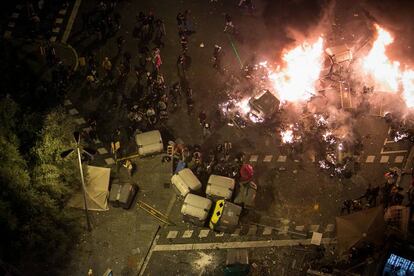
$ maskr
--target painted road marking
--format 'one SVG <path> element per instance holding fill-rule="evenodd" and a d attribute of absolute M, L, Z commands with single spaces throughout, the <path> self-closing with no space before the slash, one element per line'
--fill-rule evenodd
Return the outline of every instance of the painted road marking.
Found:
<path fill-rule="evenodd" d="M 216 232 L 215 235 L 217 237 L 223 237 L 224 236 L 224 232 Z"/>
<path fill-rule="evenodd" d="M 188 230 L 184 231 L 184 232 L 182 236 L 182 238 L 191 238 L 194 231 L 192 230 Z"/>
<path fill-rule="evenodd" d="M 11 21 L 8 23 L 8 27 L 13 28 L 15 27 L 15 22 Z"/>
<path fill-rule="evenodd" d="M 408 152 L 408 150 L 404 150 L 390 151 L 383 151 L 383 149 L 381 149 L 381 154 L 393 154 L 400 153 L 404 153 Z"/>
<path fill-rule="evenodd" d="M 98 153 L 102 155 L 102 154 L 106 154 L 109 152 L 106 150 L 107 149 L 102 147 L 97 149 Z"/>
<path fill-rule="evenodd" d="M 63 18 L 58 18 L 55 20 L 55 24 L 62 24 L 63 22 Z"/>
<path fill-rule="evenodd" d="M 182 244 L 168 244 L 160 245 L 158 244 L 154 246 L 153 251 L 179 251 L 202 250 L 230 249 L 239 248 L 243 248 L 278 247 L 288 246 L 307 245 L 311 245 L 311 239 L 295 239 L 293 240 L 281 240 L 259 241 L 251 241 L 233 242 L 211 243 L 204 243 Z M 329 244 L 336 243 L 336 240 L 332 238 L 322 238 L 321 244 Z"/>
<path fill-rule="evenodd" d="M 234 237 L 235 236 L 239 236 L 240 234 L 240 228 L 238 228 L 230 235 Z"/>
<path fill-rule="evenodd" d="M 85 123 L 87 122 L 83 119 L 85 118 L 80 117 L 82 118 L 75 119 L 75 122 L 80 125 Z"/>
<path fill-rule="evenodd" d="M 67 11 L 66 9 L 61 9 L 59 12 L 60 15 L 65 15 Z"/>
<path fill-rule="evenodd" d="M 264 159 L 263 158 L 263 162 L 271 162 L 273 157 L 272 155 L 266 155 Z"/>
<path fill-rule="evenodd" d="M 273 228 L 271 227 L 265 227 L 263 233 L 263 235 L 271 235 L 272 233 Z"/>
<path fill-rule="evenodd" d="M 325 229 L 325 231 L 326 233 L 331 232 L 333 232 L 335 228 L 335 225 L 333 224 L 328 224 Z"/>
<path fill-rule="evenodd" d="M 11 17 L 11 18 L 16 19 L 19 17 L 19 13 L 13 13 Z"/>
<path fill-rule="evenodd" d="M 249 161 L 250 162 L 257 162 L 258 158 L 258 155 L 251 155 Z"/>
<path fill-rule="evenodd" d="M 167 239 L 175 239 L 177 237 L 178 233 L 178 231 L 169 231 L 167 237 Z"/>
<path fill-rule="evenodd" d="M 373 163 L 375 159 L 375 156 L 371 155 L 369 155 L 368 157 L 367 155 L 366 163 Z"/>
<path fill-rule="evenodd" d="M 287 156 L 282 156 L 282 155 L 278 157 L 277 162 L 286 162 Z"/>
<path fill-rule="evenodd" d="M 207 237 L 210 231 L 209 229 L 203 229 L 201 230 L 200 231 L 200 232 L 198 236 L 199 238 L 203 238 Z"/>
<path fill-rule="evenodd" d="M 395 163 L 402 163 L 404 159 L 404 156 L 396 156 L 394 162 Z"/>
<path fill-rule="evenodd" d="M 389 156 L 387 155 L 383 156 L 381 156 L 380 163 L 387 163 L 389 160 Z"/>
<path fill-rule="evenodd" d="M 69 112 L 70 115 L 75 115 L 79 114 L 78 110 L 74 108 L 72 109 L 70 109 Z"/>
<path fill-rule="evenodd" d="M 59 27 L 56 27 L 52 29 L 52 32 L 55 33 L 59 33 L 60 29 Z"/>
<path fill-rule="evenodd" d="M 303 225 L 299 226 L 296 226 L 295 229 L 297 231 L 303 231 L 305 226 Z"/>
<path fill-rule="evenodd" d="M 256 235 L 257 231 L 257 226 L 255 225 L 250 225 L 249 228 L 247 235 L 250 236 Z"/>
<path fill-rule="evenodd" d="M 113 158 L 106 158 L 105 161 L 107 165 L 111 165 L 116 163 L 115 162 Z"/>
<path fill-rule="evenodd" d="M 280 235 L 284 235 L 288 233 L 289 226 L 285 225 L 287 226 L 283 226 L 279 229 L 278 234 Z"/>
<path fill-rule="evenodd" d="M 309 230 L 309 232 L 317 232 L 319 229 L 320 225 L 310 225 Z"/>
<path fill-rule="evenodd" d="M 56 36 L 52 36 L 50 39 L 50 42 L 56 42 L 57 38 Z"/>
<path fill-rule="evenodd" d="M 74 23 L 76 17 L 81 3 L 81 0 L 76 0 L 76 1 L 73 7 L 70 17 L 69 17 L 66 29 L 64 32 L 61 42 L 66 43 L 68 39 Z"/>

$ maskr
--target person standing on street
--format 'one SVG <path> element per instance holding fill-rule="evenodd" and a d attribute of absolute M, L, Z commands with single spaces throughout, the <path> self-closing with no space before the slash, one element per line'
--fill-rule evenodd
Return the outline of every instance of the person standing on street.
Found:
<path fill-rule="evenodd" d="M 109 57 L 105 57 L 103 63 L 102 61 L 102 66 L 104 70 L 106 76 L 108 76 L 110 73 L 112 69 L 112 64 L 110 60 L 109 61 Z"/>
<path fill-rule="evenodd" d="M 222 49 L 219 45 L 215 45 L 214 48 L 212 59 L 213 64 L 213 68 L 219 71 L 221 71 L 221 65 Z"/>
<path fill-rule="evenodd" d="M 162 20 L 161 19 L 157 19 L 155 22 L 155 36 L 153 41 L 157 48 L 160 48 L 165 46 L 165 45 L 162 40 L 165 35 L 166 35 L 165 26 Z"/>

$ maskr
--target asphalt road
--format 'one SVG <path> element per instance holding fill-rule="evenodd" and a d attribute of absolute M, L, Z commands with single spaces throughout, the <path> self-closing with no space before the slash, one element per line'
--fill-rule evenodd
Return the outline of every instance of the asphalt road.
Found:
<path fill-rule="evenodd" d="M 211 138 L 204 140 L 196 116 L 188 116 L 185 107 L 171 115 L 167 126 L 174 137 L 178 137 L 188 144 L 202 144 L 206 147 L 212 147 L 219 142 L 232 141 L 236 149 L 245 152 L 248 160 L 255 168 L 255 180 L 259 186 L 256 210 L 244 221 L 249 227 L 241 228 L 238 235 L 225 235 L 222 240 L 209 230 L 205 239 L 198 236 L 201 230 L 182 223 L 180 215 L 181 201 L 175 201 L 173 191 L 167 186 L 162 185 L 169 179 L 167 169 L 160 170 L 159 159 L 137 161 L 139 165 L 137 180 L 142 190 L 138 198 L 147 201 L 162 212 L 170 215 L 170 219 L 177 224 L 174 228 L 163 228 L 159 235 L 158 244 L 203 243 L 207 242 L 218 243 L 272 240 L 297 240 L 305 235 L 308 240 L 312 231 L 318 231 L 329 237 L 333 236 L 335 220 L 343 200 L 360 196 L 370 183 L 375 186 L 383 183 L 383 171 L 390 166 L 402 166 L 411 145 L 406 143 L 388 143 L 388 126 L 375 110 L 355 119 L 354 128 L 363 143 L 363 150 L 359 158 L 359 168 L 350 179 L 341 179 L 331 176 L 314 162 L 307 148 L 298 162 L 288 154 L 288 149 L 274 136 L 266 135 L 264 130 L 256 126 L 239 129 L 228 126 L 215 127 Z M 189 52 L 192 62 L 188 75 L 189 82 L 194 91 L 195 115 L 203 109 L 211 119 L 218 104 L 224 100 L 226 87 L 231 73 L 238 74 L 240 69 L 239 56 L 241 61 L 245 62 L 256 56 L 258 60 L 277 59 L 283 49 L 298 38 L 284 31 L 287 25 L 306 28 L 307 35 L 317 22 L 321 11 L 318 5 L 308 4 L 309 13 L 298 10 L 298 4 L 280 5 L 273 1 L 256 1 L 257 9 L 253 16 L 235 7 L 238 1 L 205 2 L 160 0 L 155 3 L 148 1 L 121 1 L 115 9 L 122 15 L 121 28 L 117 35 L 102 45 L 96 45 L 94 36 L 82 32 L 82 20 L 80 15 L 76 19 L 68 42 L 77 49 L 80 57 L 93 50 L 100 61 L 107 56 L 117 62 L 115 37 L 122 35 L 127 39 L 125 49 L 133 54 L 132 65 L 136 62 L 137 42 L 131 36 L 135 21 L 135 15 L 140 11 L 153 11 L 156 17 L 162 18 L 166 26 L 167 36 L 161 53 L 163 60 L 162 71 L 168 84 L 179 80 L 175 63 L 180 50 L 175 17 L 178 11 L 191 10 L 196 33 L 190 37 Z M 68 270 L 74 275 L 83 275 L 91 266 L 98 275 L 110 266 L 117 275 L 135 275 L 146 261 L 145 275 L 198 275 L 219 273 L 225 258 L 224 250 L 179 251 L 163 252 L 156 251 L 146 258 L 147 252 L 151 252 L 151 242 L 157 232 L 159 222 L 142 212 L 137 212 L 136 207 L 130 211 L 110 210 L 107 215 L 101 217 L 95 231 L 100 234 L 86 236 L 80 250 L 71 259 Z M 109 98 L 98 91 L 90 92 L 82 85 L 70 92 L 69 98 L 84 118 L 98 114 L 98 126 L 105 156 L 109 158 L 109 138 L 117 127 L 127 125 L 126 110 L 117 104 L 121 94 L 129 94 L 135 83 L 135 77 L 131 74 L 124 89 L 120 91 L 113 91 L 113 96 Z M 366 35 L 367 23 L 359 18 L 350 25 L 345 24 L 361 12 L 351 3 L 352 8 L 340 6 L 334 29 L 335 34 L 327 40 L 332 44 L 346 40 L 350 44 L 361 38 L 357 34 L 349 35 L 349 29 L 359 28 L 362 36 Z M 253 248 L 249 250 L 261 267 L 274 271 L 286 273 L 297 268 L 292 262 L 284 261 L 278 263 L 277 258 L 265 260 L 271 248 Z M 223 33 L 225 12 L 231 14 L 243 37 L 243 41 L 230 39 Z M 221 45 L 225 54 L 223 61 L 227 74 L 217 73 L 211 66 L 210 59 L 215 44 Z M 79 11 L 79 15 L 96 9 L 97 1 L 82 1 Z M 207 266 L 193 266 L 199 258 L 207 262 Z M 172 231 L 177 231 L 176 238 L 170 239 L 165 238 Z M 294 252 L 295 241 L 283 251 Z M 191 231 L 190 241 L 182 237 L 185 231 Z M 204 256 L 213 252 L 213 257 Z M 347 37 L 341 36 L 340 29 Z M 122 227 L 114 226 L 118 222 Z"/>

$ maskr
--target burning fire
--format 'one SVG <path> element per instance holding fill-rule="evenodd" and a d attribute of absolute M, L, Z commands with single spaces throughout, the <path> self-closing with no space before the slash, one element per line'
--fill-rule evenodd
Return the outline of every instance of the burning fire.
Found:
<path fill-rule="evenodd" d="M 281 136 L 283 144 L 284 143 L 292 143 L 294 138 L 293 134 L 293 130 L 289 129 L 287 130 L 281 131 Z"/>
<path fill-rule="evenodd" d="M 323 56 L 323 40 L 320 36 L 317 41 L 313 44 L 304 43 L 291 50 L 286 52 L 283 56 L 283 60 L 285 63 L 285 67 L 278 67 L 275 71 L 270 73 L 269 77 L 272 82 L 275 89 L 279 96 L 280 100 L 285 101 L 307 101 L 315 92 L 315 85 L 318 79 L 322 68 Z"/>
<path fill-rule="evenodd" d="M 399 62 L 394 61 L 390 61 L 386 55 L 385 51 L 387 46 L 393 43 L 394 39 L 389 33 L 379 26 L 380 25 L 374 24 L 377 31 L 377 38 L 373 45 L 372 49 L 370 51 L 363 61 L 363 66 L 370 76 L 374 78 L 377 83 L 377 89 L 394 92 L 398 91 L 398 81 L 400 73 L 399 66 L 400 66 Z"/>
<path fill-rule="evenodd" d="M 300 141 L 302 137 L 300 135 L 298 132 L 299 131 L 298 126 L 298 125 L 291 124 L 287 126 L 286 129 L 281 130 L 280 134 L 282 141 L 282 143 L 287 144 L 292 144 L 292 143 Z"/>
<path fill-rule="evenodd" d="M 414 70 L 401 70 L 399 61 L 391 61 L 386 54 L 386 47 L 393 43 L 394 40 L 390 33 L 375 23 L 375 27 L 377 32 L 377 37 L 370 51 L 363 61 L 363 67 L 369 76 L 373 78 L 377 90 L 381 90 L 393 92 L 397 92 L 402 91 L 402 95 L 408 107 L 414 107 Z"/>

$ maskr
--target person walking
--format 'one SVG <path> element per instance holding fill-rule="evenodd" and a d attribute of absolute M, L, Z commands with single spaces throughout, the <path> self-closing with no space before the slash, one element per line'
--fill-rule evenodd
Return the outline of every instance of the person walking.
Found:
<path fill-rule="evenodd" d="M 200 111 L 200 112 L 198 117 L 200 126 L 203 127 L 205 125 L 207 117 L 206 113 L 204 111 Z"/>
<path fill-rule="evenodd" d="M 161 64 L 162 64 L 162 60 L 160 54 L 160 50 L 159 48 L 155 48 L 153 54 L 153 60 L 152 60 L 154 65 L 157 72 L 159 72 Z"/>
<path fill-rule="evenodd" d="M 180 42 L 182 49 L 183 54 L 185 55 L 188 49 L 188 40 L 186 36 L 187 35 L 182 34 L 184 35 L 181 35 L 180 40 Z"/>
<path fill-rule="evenodd" d="M 162 20 L 161 19 L 157 19 L 155 22 L 155 34 L 153 42 L 157 47 L 158 48 L 164 47 L 165 45 L 162 40 L 164 39 L 162 38 L 166 35 L 165 26 Z"/>
<path fill-rule="evenodd" d="M 219 45 L 215 45 L 214 47 L 213 54 L 212 58 L 213 68 L 219 71 L 221 70 L 221 65 L 222 49 Z"/>
<path fill-rule="evenodd" d="M 109 61 L 109 57 L 105 57 L 102 63 L 102 68 L 103 68 L 106 75 L 107 76 L 109 75 L 112 69 L 112 64 L 110 60 Z"/>
<path fill-rule="evenodd" d="M 204 138 L 208 138 L 211 134 L 211 127 L 209 123 L 205 122 L 203 128 L 203 136 Z"/>

